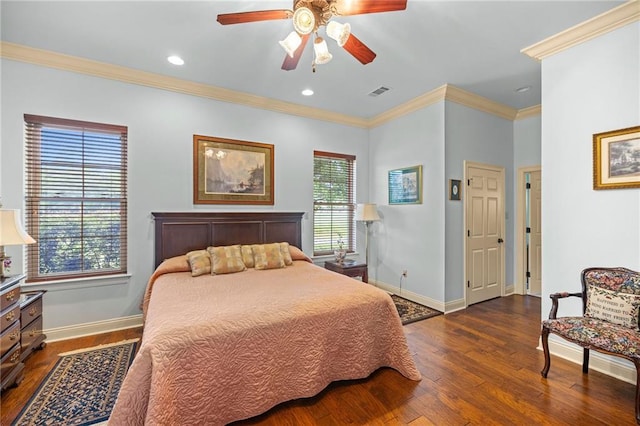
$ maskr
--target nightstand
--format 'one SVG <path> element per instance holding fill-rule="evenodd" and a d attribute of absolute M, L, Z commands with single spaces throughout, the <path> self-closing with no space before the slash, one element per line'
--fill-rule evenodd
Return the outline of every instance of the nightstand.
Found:
<path fill-rule="evenodd" d="M 368 268 L 366 263 L 358 263 L 354 261 L 344 261 L 343 263 L 339 263 L 334 261 L 325 261 L 324 268 L 350 277 L 361 277 L 364 283 L 368 283 Z"/>

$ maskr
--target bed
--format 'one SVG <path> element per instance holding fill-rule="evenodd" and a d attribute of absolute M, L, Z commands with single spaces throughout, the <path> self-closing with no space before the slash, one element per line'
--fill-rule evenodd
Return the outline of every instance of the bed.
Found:
<path fill-rule="evenodd" d="M 315 395 L 333 381 L 365 378 L 380 367 L 391 367 L 410 380 L 420 380 L 420 374 L 408 349 L 402 325 L 392 300 L 388 294 L 372 286 L 316 266 L 300 250 L 302 213 L 153 213 L 155 220 L 155 248 L 157 269 L 149 281 L 143 304 L 145 323 L 140 347 L 123 384 L 108 425 L 225 424 L 261 414 L 281 402 Z M 185 253 L 211 246 L 265 244 L 288 242 L 291 264 L 282 268 L 260 270 L 251 268 L 235 273 L 193 276 Z"/>

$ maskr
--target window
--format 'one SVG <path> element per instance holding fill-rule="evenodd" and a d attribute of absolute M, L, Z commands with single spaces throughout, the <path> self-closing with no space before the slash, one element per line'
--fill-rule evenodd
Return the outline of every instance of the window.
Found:
<path fill-rule="evenodd" d="M 38 243 L 27 246 L 27 280 L 31 282 L 123 273 L 127 273 L 127 127 L 29 115 L 25 115 L 26 153 L 26 199 L 25 218 L 27 231 Z"/>
<path fill-rule="evenodd" d="M 354 251 L 355 243 L 354 213 L 355 209 L 354 199 L 355 177 L 355 156 L 318 151 L 314 151 L 314 255 L 332 254 L 334 249 L 338 249 L 338 239 L 344 243 L 343 248 L 350 252 Z"/>

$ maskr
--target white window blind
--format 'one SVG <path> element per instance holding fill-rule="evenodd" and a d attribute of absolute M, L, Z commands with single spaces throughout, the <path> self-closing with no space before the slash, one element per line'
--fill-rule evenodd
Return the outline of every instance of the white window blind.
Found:
<path fill-rule="evenodd" d="M 339 249 L 339 241 L 343 242 L 343 248 L 352 253 L 355 247 L 355 237 L 354 218 L 355 206 L 354 202 L 355 178 L 355 156 L 318 151 L 314 151 L 314 255 L 332 254 L 334 250 Z"/>
<path fill-rule="evenodd" d="M 38 243 L 27 246 L 27 282 L 126 273 L 127 269 L 127 127 L 121 126 L 30 115 L 25 115 L 26 157 L 26 207 L 25 212 L 27 231 Z"/>

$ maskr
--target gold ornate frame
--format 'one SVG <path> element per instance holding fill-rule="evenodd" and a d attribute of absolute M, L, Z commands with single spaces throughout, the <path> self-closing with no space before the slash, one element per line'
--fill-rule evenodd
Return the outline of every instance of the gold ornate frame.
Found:
<path fill-rule="evenodd" d="M 198 135 L 193 135 L 193 204 L 237 204 L 274 205 L 274 145 Z"/>
<path fill-rule="evenodd" d="M 593 134 L 593 186 L 594 190 L 607 189 L 634 188 L 640 188 L 640 126 Z"/>

